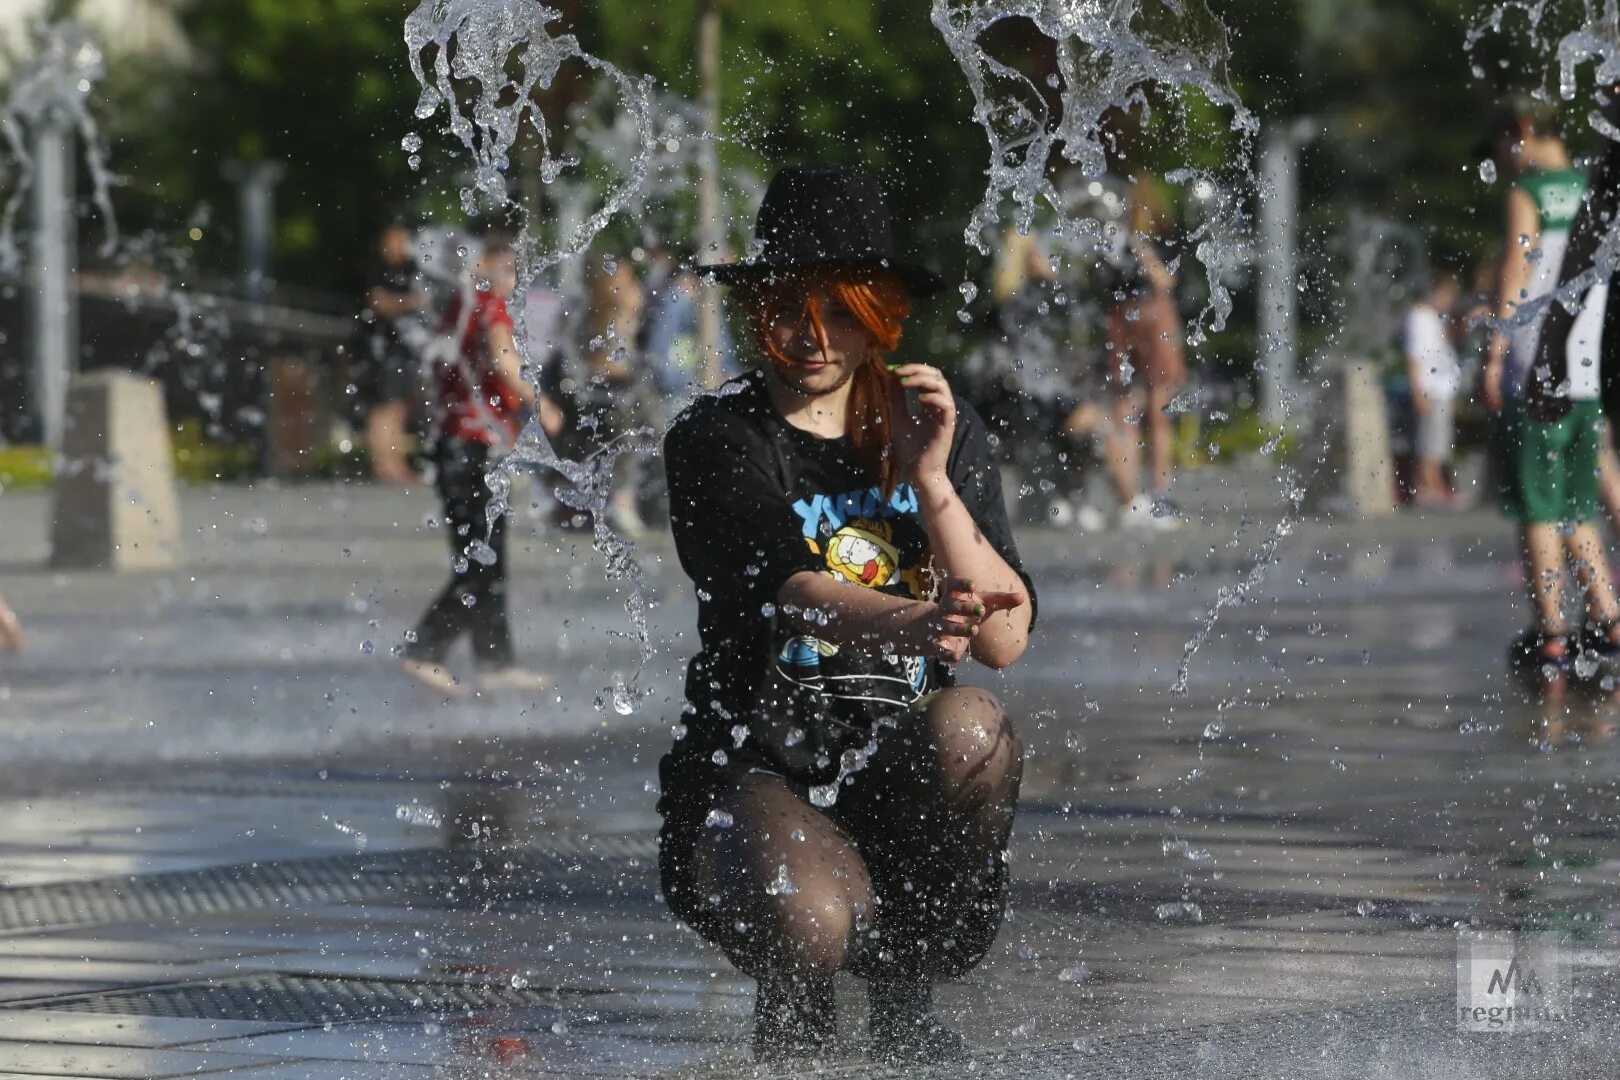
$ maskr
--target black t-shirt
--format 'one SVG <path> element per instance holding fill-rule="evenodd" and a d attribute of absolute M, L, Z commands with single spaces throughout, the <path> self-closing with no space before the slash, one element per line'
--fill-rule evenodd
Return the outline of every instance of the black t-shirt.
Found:
<path fill-rule="evenodd" d="M 783 707 L 785 692 L 799 703 L 810 702 L 837 727 L 857 734 L 953 681 L 946 665 L 919 657 L 887 656 L 844 649 L 796 631 L 775 609 L 783 583 L 799 572 L 822 573 L 897 596 L 926 599 L 934 591 L 924 572 L 929 550 L 914 488 L 903 482 L 886 498 L 845 438 L 823 439 L 791 426 L 774 410 L 759 370 L 730 381 L 718 396 L 700 398 L 671 426 L 665 442 L 673 530 L 679 561 L 698 591 L 701 649 L 688 666 L 686 732 L 675 754 L 753 748 L 781 764 L 794 758 L 771 740 L 797 741 L 794 724 L 766 714 Z M 998 469 L 984 424 L 968 404 L 957 398 L 957 422 L 948 467 L 952 482 L 987 540 L 1023 576 L 1004 505 Z"/>

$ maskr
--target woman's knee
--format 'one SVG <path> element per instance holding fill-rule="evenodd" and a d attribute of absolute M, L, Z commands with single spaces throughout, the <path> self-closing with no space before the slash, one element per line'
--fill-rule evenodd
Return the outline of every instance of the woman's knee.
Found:
<path fill-rule="evenodd" d="M 998 784 L 1021 777 L 1023 752 L 1021 740 L 998 700 L 988 692 L 977 688 L 958 687 L 942 692 L 927 712 L 928 737 L 943 778 L 948 784 L 966 784 L 986 781 Z"/>
<path fill-rule="evenodd" d="M 784 859 L 767 866 L 757 866 L 709 899 L 718 899 L 721 919 L 711 920 L 707 936 L 722 948 L 738 968 L 755 977 L 788 974 L 828 976 L 845 967 L 871 917 L 872 893 L 864 871 L 846 871 L 836 876 L 825 866 L 809 868 Z"/>
<path fill-rule="evenodd" d="M 803 819 L 787 820 L 796 808 L 771 798 L 763 806 L 745 797 L 716 800 L 715 809 L 731 819 L 729 827 L 667 831 L 660 866 L 666 898 L 677 915 L 725 952 L 737 967 L 755 977 L 786 973 L 826 975 L 842 968 L 871 916 L 873 891 L 868 873 L 853 845 L 828 821 L 806 808 Z"/>

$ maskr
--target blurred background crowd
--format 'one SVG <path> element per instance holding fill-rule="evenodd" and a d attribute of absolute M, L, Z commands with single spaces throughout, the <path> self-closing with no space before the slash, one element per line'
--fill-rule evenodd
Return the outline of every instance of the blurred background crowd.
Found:
<path fill-rule="evenodd" d="M 1480 9 L 1469 0 L 1223 0 L 1210 5 L 1236 38 L 1229 81 L 1267 125 L 1244 137 L 1214 105 L 1145 99 L 1109 120 L 1107 177 L 1057 176 L 1066 211 L 1100 224 L 1085 250 L 1038 218 L 1030 232 L 984 237 L 987 256 L 962 243 L 961 222 L 983 184 L 983 137 L 950 52 L 896 6 L 554 0 L 562 22 L 603 59 L 651 80 L 660 118 L 653 174 L 640 200 L 581 258 L 562 261 L 520 300 L 528 358 L 561 412 L 558 451 L 576 459 L 658 430 L 685 396 L 752 362 L 728 326 L 703 348 L 704 292 L 692 268 L 722 254 L 703 250 L 696 195 L 704 78 L 693 60 L 701 14 L 718 18 L 720 153 L 728 250 L 744 251 L 762 176 L 789 160 L 859 158 L 879 172 L 899 213 L 903 244 L 963 283 L 961 300 L 921 312 L 903 349 L 944 367 L 1003 435 L 1024 519 L 1080 529 L 1175 529 L 1174 472 L 1288 447 L 1321 358 L 1350 352 L 1383 366 L 1400 498 L 1449 505 L 1488 468 L 1473 387 L 1484 342 L 1468 321 L 1493 283 L 1502 184 L 1480 143 L 1493 107 L 1522 71 L 1512 33 L 1459 47 Z M 80 369 L 136 357 L 165 386 L 181 474 L 200 481 L 269 474 L 420 480 L 434 415 L 434 342 L 454 334 L 445 317 L 487 243 L 506 244 L 526 220 L 559 236 L 596 208 L 642 137 L 615 108 L 613 93 L 583 70 L 557 80 L 540 101 L 578 165 L 564 178 L 541 175 L 538 144 L 520 139 L 509 173 L 517 211 L 499 221 L 469 215 L 455 199 L 464 160 L 445 132 L 412 126 L 418 89 L 403 61 L 402 0 L 300 0 L 224 5 L 198 0 L 11 0 L 0 12 L 0 86 L 25 48 L 30 20 L 70 15 L 96 30 L 107 50 L 107 78 L 93 107 L 106 142 L 125 241 L 111 259 L 98 256 L 95 219 L 79 221 Z M 22 292 L 11 284 L 0 290 L 0 483 L 48 478 L 31 390 Z M 1205 180 L 1239 158 L 1247 143 L 1264 186 L 1237 193 L 1259 231 L 1212 279 L 1205 263 L 1220 191 Z M 655 461 L 623 470 L 610 510 L 631 533 L 658 522 L 662 495 Z M 1014 21 L 984 44 L 1039 85 L 1058 61 L 1049 40 Z M 1232 292 L 1233 312 L 1219 325 L 1202 317 L 1218 287 Z M 1275 265 L 1267 214 L 1290 236 L 1287 266 Z M 1439 384 L 1422 375 L 1441 346 L 1452 354 Z"/>

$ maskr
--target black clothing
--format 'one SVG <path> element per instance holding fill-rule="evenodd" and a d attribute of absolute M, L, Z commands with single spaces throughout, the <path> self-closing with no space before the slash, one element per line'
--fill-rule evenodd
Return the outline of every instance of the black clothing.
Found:
<path fill-rule="evenodd" d="M 698 271 L 727 286 L 769 280 L 785 272 L 813 269 L 885 269 L 897 275 L 914 297 L 930 296 L 942 290 L 945 280 L 935 271 L 897 256 L 887 207 L 876 177 L 860 165 L 810 164 L 782 168 L 771 178 L 757 216 L 755 236 L 761 248 L 740 263 L 700 266 Z"/>
<path fill-rule="evenodd" d="M 368 308 L 362 314 L 362 360 L 365 373 L 360 383 L 368 406 L 412 398 L 421 378 L 419 358 L 416 351 L 401 332 L 398 320 L 379 315 Z M 407 296 L 415 291 L 415 267 L 409 263 L 397 266 L 378 263 L 369 274 L 367 296 L 374 290 Z"/>
<path fill-rule="evenodd" d="M 506 599 L 506 519 L 504 514 L 491 526 L 486 515 L 492 497 L 484 478 L 492 448 L 480 442 L 443 437 L 436 446 L 437 484 L 443 504 L 451 551 L 456 561 L 449 583 L 417 623 L 414 639 L 405 646 L 405 658 L 440 663 L 463 632 L 470 635 L 474 661 L 479 667 L 498 668 L 511 665 L 513 653 Z M 495 555 L 493 563 L 476 557 L 470 548 L 481 539 Z"/>
<path fill-rule="evenodd" d="M 698 590 L 701 649 L 688 668 L 686 731 L 665 762 L 666 793 L 674 789 L 669 771 L 686 758 L 726 757 L 754 761 L 805 783 L 825 783 L 836 776 L 841 752 L 866 744 L 879 720 L 898 716 L 953 680 L 947 665 L 920 657 L 883 656 L 841 648 L 797 632 L 775 609 L 782 585 L 799 572 L 823 573 L 897 596 L 927 598 L 934 584 L 924 579 L 928 540 L 921 524 L 916 491 L 906 482 L 885 498 L 845 438 L 821 439 L 782 420 L 770 400 L 760 371 L 730 381 L 718 396 L 698 399 L 670 428 L 665 444 L 674 537 L 682 566 Z M 1001 494 L 1000 477 L 984 424 L 960 398 L 948 473 L 973 518 L 995 549 L 1023 575 Z"/>
<path fill-rule="evenodd" d="M 818 808 L 812 803 L 807 786 L 738 756 L 718 764 L 706 758 L 693 758 L 674 768 L 660 769 L 665 798 L 659 805 L 663 818 L 658 838 L 660 886 L 675 915 L 711 942 L 725 942 L 731 922 L 748 914 L 727 903 L 716 905 L 717 875 L 705 848 L 712 843 L 717 829 L 755 830 L 760 864 L 774 868 L 822 849 L 794 836 L 816 838 L 822 829 L 835 829 L 860 855 L 859 865 L 882 900 L 872 911 L 874 925 L 889 932 L 868 941 L 851 959 L 854 973 L 866 978 L 894 972 L 896 962 L 940 979 L 959 979 L 986 955 L 1006 915 L 1010 871 L 1005 853 L 1019 779 L 1003 780 L 990 804 L 1006 815 L 1006 824 L 982 850 L 973 850 L 973 870 L 951 874 L 937 864 L 943 835 L 964 844 L 962 834 L 917 827 L 921 804 L 894 795 L 894 775 L 926 775 L 925 783 L 936 783 L 934 761 L 905 744 L 910 730 L 902 730 L 866 768 L 842 785 L 835 804 Z M 882 916 L 893 913 L 912 895 L 904 880 L 911 872 L 928 877 L 931 870 L 957 894 L 952 905 L 930 905 L 932 919 L 911 918 L 907 933 Z M 742 792 L 757 811 L 751 819 L 729 820 L 715 816 L 734 812 Z M 935 938 L 935 947 L 917 956 L 904 944 L 915 936 Z M 802 887 L 808 887 L 807 874 L 790 876 Z"/>

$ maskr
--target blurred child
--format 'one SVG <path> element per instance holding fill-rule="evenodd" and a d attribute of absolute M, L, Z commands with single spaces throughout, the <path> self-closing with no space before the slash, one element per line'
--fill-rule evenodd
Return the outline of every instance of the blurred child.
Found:
<path fill-rule="evenodd" d="M 1602 428 L 1596 344 L 1569 339 L 1581 352 L 1568 354 L 1567 377 L 1555 393 L 1571 405 L 1557 419 L 1538 419 L 1525 408 L 1525 389 L 1534 365 L 1540 330 L 1540 317 L 1492 335 L 1481 388 L 1488 408 L 1502 417 L 1505 509 L 1520 522 L 1524 568 L 1535 621 L 1516 646 L 1517 656 L 1538 666 L 1546 679 L 1561 677 L 1579 647 L 1609 660 L 1620 654 L 1620 614 L 1607 560 L 1594 521 L 1598 503 L 1597 475 Z M 1549 110 L 1527 100 L 1506 111 L 1495 133 L 1499 160 L 1514 179 L 1506 198 L 1506 223 L 1495 313 L 1505 323 L 1523 306 L 1547 296 L 1556 286 L 1569 232 L 1588 186 L 1584 175 L 1574 168 Z M 1582 633 L 1572 641 L 1562 613 L 1567 560 L 1584 595 L 1587 620 Z"/>

